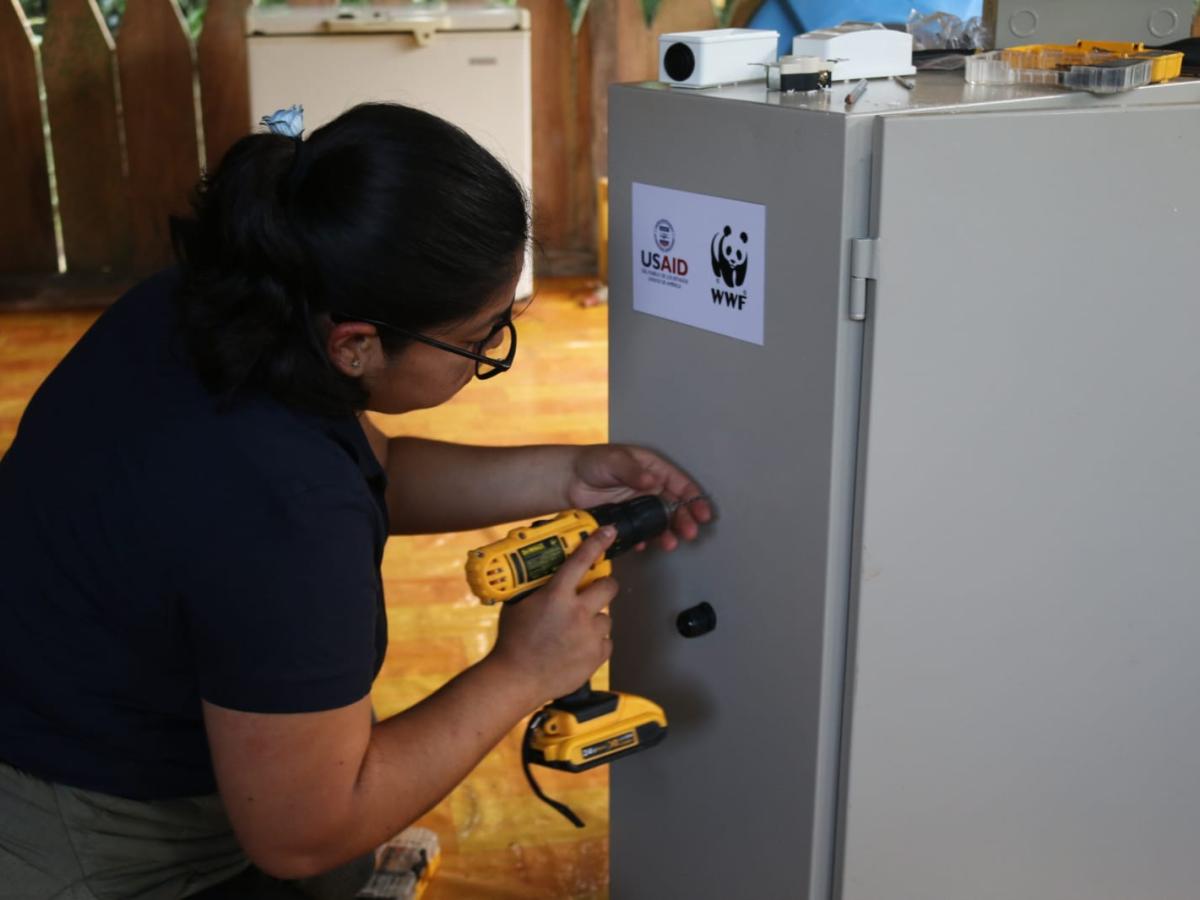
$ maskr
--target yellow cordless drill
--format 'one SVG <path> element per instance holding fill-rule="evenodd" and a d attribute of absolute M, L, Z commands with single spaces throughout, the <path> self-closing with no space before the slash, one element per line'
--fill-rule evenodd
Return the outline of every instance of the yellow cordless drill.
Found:
<path fill-rule="evenodd" d="M 485 604 L 518 602 L 549 581 L 565 560 L 598 528 L 612 524 L 618 534 L 604 557 L 588 570 L 579 587 L 611 574 L 613 557 L 668 530 L 672 514 L 681 504 L 669 505 L 656 496 L 643 496 L 619 503 L 607 504 L 586 510 L 573 509 L 510 531 L 505 538 L 468 553 L 467 578 L 472 591 Z M 523 742 L 522 759 L 525 774 L 535 794 L 581 828 L 584 824 L 568 807 L 545 796 L 531 774 L 531 764 L 575 772 L 583 771 L 655 746 L 667 735 L 667 719 L 661 707 L 646 698 L 620 692 L 592 690 L 589 681 L 576 691 L 545 706 L 531 717 Z"/>

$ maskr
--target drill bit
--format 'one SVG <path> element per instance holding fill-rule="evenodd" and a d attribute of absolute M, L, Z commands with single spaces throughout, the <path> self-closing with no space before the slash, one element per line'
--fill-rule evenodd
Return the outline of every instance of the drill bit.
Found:
<path fill-rule="evenodd" d="M 709 501 L 709 496 L 701 494 L 690 498 L 686 500 L 682 500 L 676 501 L 667 505 L 668 517 L 672 516 L 682 507 L 689 506 L 693 503 L 701 501 Z"/>

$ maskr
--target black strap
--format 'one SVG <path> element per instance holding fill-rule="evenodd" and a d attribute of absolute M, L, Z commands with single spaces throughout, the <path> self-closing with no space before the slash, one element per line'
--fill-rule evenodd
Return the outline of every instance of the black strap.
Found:
<path fill-rule="evenodd" d="M 584 828 L 585 824 L 568 806 L 547 796 L 542 790 L 534 778 L 531 768 L 532 752 L 532 737 L 536 729 L 544 720 L 546 716 L 542 710 L 531 717 L 527 726 L 522 743 L 522 765 L 525 776 L 532 790 L 538 798 L 561 814 L 577 828 Z"/>
<path fill-rule="evenodd" d="M 1169 44 L 1159 46 L 1153 49 L 1183 52 L 1184 56 L 1182 73 L 1184 76 L 1200 74 L 1200 37 L 1187 37 Z"/>

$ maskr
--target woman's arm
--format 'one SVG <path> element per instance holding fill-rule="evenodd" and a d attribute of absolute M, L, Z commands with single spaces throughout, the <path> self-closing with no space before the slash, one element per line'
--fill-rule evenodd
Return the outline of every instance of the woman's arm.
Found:
<path fill-rule="evenodd" d="M 657 493 L 669 500 L 691 500 L 702 492 L 688 475 L 652 450 L 624 445 L 549 445 L 514 447 L 469 446 L 408 437 L 387 437 L 365 416 L 361 416 L 362 427 L 388 475 L 387 501 L 392 534 L 438 533 L 469 530 L 561 511 L 567 508 L 619 501 L 644 493 Z M 698 534 L 698 524 L 711 520 L 711 509 L 706 502 L 681 508 L 661 545 L 672 550 L 679 536 L 688 541 Z"/>
<path fill-rule="evenodd" d="M 265 714 L 242 712 L 204 703 L 204 715 L 219 789 L 238 838 L 250 858 L 268 874 L 289 879 L 319 874 L 370 851 L 406 827 L 448 794 L 520 719 L 550 697 L 568 693 L 589 677 L 609 657 L 611 620 L 602 612 L 618 591 L 613 579 L 602 579 L 577 592 L 578 581 L 612 543 L 610 528 L 592 537 L 567 561 L 547 587 L 502 612 L 499 637 L 491 654 L 417 706 L 372 727 L 369 697 L 337 710 L 296 714 Z"/>
<path fill-rule="evenodd" d="M 567 445 L 515 447 L 470 446 L 409 437 L 388 437 L 364 414 L 358 419 L 388 478 L 387 502 L 391 534 L 426 534 L 470 530 L 562 510 L 567 504 L 563 488 L 579 448 Z"/>
<path fill-rule="evenodd" d="M 464 531 L 560 511 L 570 505 L 564 488 L 579 448 L 565 445 L 509 447 L 469 446 L 408 437 L 395 437 L 388 440 L 386 469 L 388 474 L 387 502 L 392 534 L 416 534 Z"/>

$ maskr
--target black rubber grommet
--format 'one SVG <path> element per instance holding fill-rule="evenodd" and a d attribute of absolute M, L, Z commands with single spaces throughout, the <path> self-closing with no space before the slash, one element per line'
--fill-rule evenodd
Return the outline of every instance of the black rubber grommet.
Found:
<path fill-rule="evenodd" d="M 687 638 L 693 638 L 701 636 L 714 630 L 717 623 L 716 611 L 708 602 L 703 602 L 680 613 L 677 618 L 676 625 L 681 635 Z"/>

